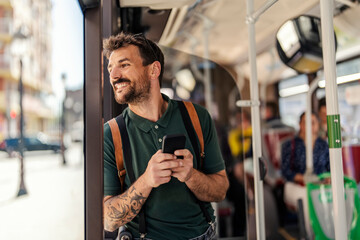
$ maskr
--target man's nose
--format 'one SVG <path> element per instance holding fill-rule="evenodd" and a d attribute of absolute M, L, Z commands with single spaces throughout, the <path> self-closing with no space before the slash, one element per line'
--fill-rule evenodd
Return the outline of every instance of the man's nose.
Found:
<path fill-rule="evenodd" d="M 110 78 L 114 80 L 116 80 L 120 78 L 121 76 L 121 72 L 120 68 L 116 67 L 115 67 L 111 70 L 110 74 Z"/>

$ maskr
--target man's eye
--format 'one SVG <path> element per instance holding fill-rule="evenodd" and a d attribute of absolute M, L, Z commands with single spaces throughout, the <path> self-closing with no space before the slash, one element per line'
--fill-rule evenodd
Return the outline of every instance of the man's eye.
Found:
<path fill-rule="evenodd" d="M 124 67 L 122 68 L 129 66 L 129 64 L 125 63 L 126 64 L 122 64 L 121 67 Z"/>

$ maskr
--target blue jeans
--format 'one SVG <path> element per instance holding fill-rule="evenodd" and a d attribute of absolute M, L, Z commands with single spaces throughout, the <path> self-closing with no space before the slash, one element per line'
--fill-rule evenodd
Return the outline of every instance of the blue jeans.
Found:
<path fill-rule="evenodd" d="M 213 223 L 213 224 L 209 226 L 209 227 L 204 234 L 201 235 L 197 237 L 190 239 L 191 240 L 213 240 L 215 239 L 216 231 L 216 223 Z"/>

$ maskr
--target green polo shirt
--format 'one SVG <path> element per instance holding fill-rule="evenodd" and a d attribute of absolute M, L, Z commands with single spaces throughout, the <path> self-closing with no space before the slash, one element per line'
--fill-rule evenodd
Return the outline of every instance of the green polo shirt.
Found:
<path fill-rule="evenodd" d="M 153 189 L 150 194 L 145 204 L 146 210 L 147 238 L 154 239 L 189 239 L 203 234 L 209 226 L 199 206 L 190 192 L 185 183 L 180 182 L 176 178 L 172 178 L 170 182 Z M 136 178 L 143 174 L 151 157 L 162 147 L 162 139 L 164 135 L 184 133 L 187 138 L 185 148 L 190 150 L 195 157 L 195 154 L 185 127 L 182 121 L 181 114 L 176 101 L 170 100 L 167 96 L 163 95 L 164 99 L 169 103 L 166 111 L 160 119 L 156 122 L 152 122 L 137 115 L 128 108 L 124 110 L 123 114 L 129 135 L 134 173 Z M 224 162 L 222 158 L 214 125 L 210 116 L 204 108 L 198 105 L 194 105 L 198 114 L 204 136 L 205 148 L 205 160 L 201 171 L 206 174 L 210 174 L 218 172 L 224 169 Z M 117 169 L 111 132 L 108 122 L 104 126 L 104 195 L 117 195 L 121 194 L 121 185 L 117 173 Z M 136 216 L 127 226 L 132 233 L 134 237 L 139 237 L 138 216 Z M 210 203 L 206 203 L 206 208 L 214 220 L 214 211 Z M 130 187 L 130 181 L 127 174 L 125 180 L 125 188 Z M 198 168 L 196 160 L 194 156 L 194 168 Z"/>

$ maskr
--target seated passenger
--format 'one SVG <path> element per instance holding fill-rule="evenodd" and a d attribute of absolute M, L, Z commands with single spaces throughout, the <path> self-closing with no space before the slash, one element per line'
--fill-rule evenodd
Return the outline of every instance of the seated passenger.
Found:
<path fill-rule="evenodd" d="M 235 113 L 235 127 L 229 131 L 228 141 L 232 155 L 236 159 L 240 158 L 245 157 L 245 158 L 252 157 L 252 136 L 251 117 L 249 112 L 245 111 L 240 111 L 240 110 Z"/>
<path fill-rule="evenodd" d="M 304 176 L 306 169 L 306 159 L 305 116 L 304 112 L 300 117 L 300 127 L 298 135 L 282 144 L 282 160 L 281 169 L 282 175 L 288 182 L 285 183 L 283 196 L 285 204 L 293 209 L 298 210 L 298 200 L 301 199 L 303 204 L 303 213 L 306 232 L 308 236 L 311 239 L 313 235 L 310 225 L 308 207 L 308 200 L 306 188 L 304 186 Z M 329 150 L 327 142 L 319 137 L 319 122 L 317 117 L 313 112 L 311 117 L 312 127 L 312 137 L 313 159 L 313 173 L 318 175 L 322 173 L 330 170 L 329 161 Z"/>
<path fill-rule="evenodd" d="M 285 124 L 281 119 L 279 113 L 279 109 L 277 103 L 270 101 L 262 108 L 262 116 L 265 121 L 262 126 L 263 146 L 263 155 L 267 163 L 268 173 L 267 171 L 267 176 L 275 179 L 279 179 L 280 175 L 281 157 L 281 149 L 282 143 L 288 139 L 292 138 L 295 134 L 295 129 L 292 127 Z"/>
<path fill-rule="evenodd" d="M 244 158 L 252 157 L 252 138 L 251 117 L 249 112 L 238 110 L 234 114 L 234 127 L 230 131 L 228 135 L 228 145 L 230 149 L 232 157 L 234 161 L 228 169 L 229 187 L 227 194 L 227 200 L 232 203 L 234 210 L 232 218 L 232 237 L 240 236 L 244 236 L 246 228 L 246 198 L 244 184 L 244 164 L 243 162 Z"/>
<path fill-rule="evenodd" d="M 262 110 L 262 116 L 264 120 L 265 118 L 265 128 L 271 128 L 275 129 L 282 128 L 291 128 L 291 127 L 283 123 L 280 117 L 279 112 L 279 108 L 277 103 L 272 101 L 268 101 L 265 106 Z"/>
<path fill-rule="evenodd" d="M 300 117 L 300 127 L 298 135 L 294 138 L 287 141 L 282 145 L 282 160 L 281 169 L 283 177 L 288 181 L 292 181 L 300 184 L 304 184 L 304 174 L 306 170 L 306 166 L 305 127 L 305 112 Z M 313 157 L 313 169 L 315 174 L 317 175 L 330 170 L 329 161 L 329 150 L 327 142 L 319 137 L 319 122 L 317 116 L 312 112 L 312 135 Z"/>

